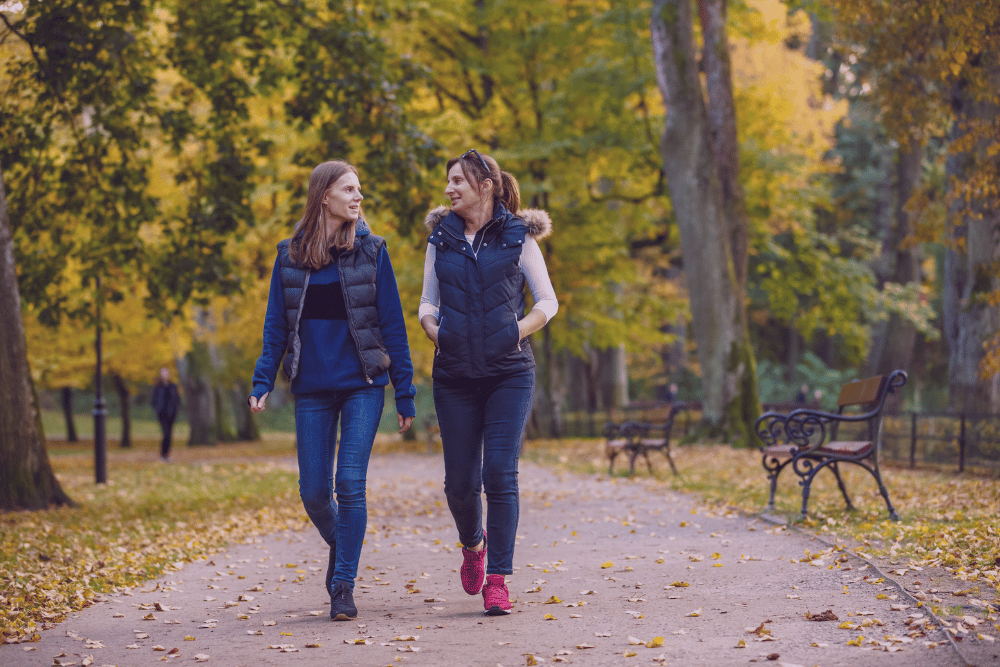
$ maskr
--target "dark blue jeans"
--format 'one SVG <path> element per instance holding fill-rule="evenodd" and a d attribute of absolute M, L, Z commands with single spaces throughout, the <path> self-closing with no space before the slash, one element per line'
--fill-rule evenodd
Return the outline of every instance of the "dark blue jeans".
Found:
<path fill-rule="evenodd" d="M 481 492 L 485 490 L 488 506 L 487 523 L 487 574 L 511 574 L 516 531 L 519 517 L 518 460 L 524 431 L 531 407 L 534 391 L 534 369 L 509 375 L 477 379 L 434 380 L 433 392 L 443 447 L 445 470 L 445 494 L 463 546 L 476 546 L 483 538 Z"/>
<path fill-rule="evenodd" d="M 384 406 L 384 387 L 375 386 L 352 391 L 296 395 L 295 408 L 300 494 L 305 510 L 325 541 L 337 551 L 333 581 L 346 581 L 353 589 L 367 523 L 366 486 L 367 470 L 373 444 Z M 340 444 L 337 448 L 338 418 L 341 423 Z M 333 465 L 336 454 L 335 488 Z"/>

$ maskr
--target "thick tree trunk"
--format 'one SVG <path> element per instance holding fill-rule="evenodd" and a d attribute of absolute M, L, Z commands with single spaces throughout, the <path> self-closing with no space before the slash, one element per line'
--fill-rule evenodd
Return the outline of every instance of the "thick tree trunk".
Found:
<path fill-rule="evenodd" d="M 120 448 L 128 448 L 132 447 L 131 436 L 130 394 L 130 392 L 123 378 L 117 373 L 111 373 L 111 378 L 119 399 L 122 425 L 120 444 Z"/>
<path fill-rule="evenodd" d="M 912 227 L 909 214 L 905 207 L 920 180 L 923 151 L 917 145 L 898 150 L 895 168 L 894 201 L 893 212 L 883 233 L 883 244 L 877 273 L 880 287 L 886 282 L 905 284 L 920 281 L 920 256 L 916 247 L 904 247 L 903 242 L 911 232 Z M 897 313 L 893 313 L 888 320 L 875 328 L 867 365 L 867 375 L 887 375 L 897 369 L 911 370 L 917 338 L 917 329 Z"/>
<path fill-rule="evenodd" d="M 184 402 L 190 425 L 189 446 L 206 445 L 214 445 L 217 441 L 214 393 L 209 375 L 210 367 L 207 348 L 203 342 L 196 341 L 191 349 L 178 364 L 180 379 L 184 392 Z"/>
<path fill-rule="evenodd" d="M 60 389 L 61 405 L 65 421 L 67 442 L 78 442 L 78 438 L 75 426 L 72 401 L 73 395 L 72 387 L 65 386 Z"/>
<path fill-rule="evenodd" d="M 989 293 L 1000 289 L 1000 273 L 995 269 L 1000 260 L 1000 211 L 981 200 L 968 201 L 960 191 L 949 197 L 950 235 L 955 242 L 948 245 L 945 261 L 944 315 L 944 331 L 949 353 L 949 404 L 952 409 L 967 412 L 990 412 L 1000 407 L 1000 383 L 995 378 L 981 379 L 981 363 L 985 355 L 984 342 L 1000 329 L 1000 307 L 990 304 Z M 993 121 L 1000 113 L 997 103 L 973 101 L 963 86 L 956 85 L 951 104 L 956 116 L 952 134 L 953 142 L 964 137 L 968 126 Z M 965 153 L 951 152 L 946 165 L 947 181 L 951 187 L 962 186 L 977 161 L 998 160 L 997 156 L 988 157 L 982 144 Z M 1000 53 L 988 52 L 980 56 L 984 67 L 990 67 L 989 78 L 996 90 L 1000 86 Z"/>
<path fill-rule="evenodd" d="M 13 237 L 2 174 L 0 172 L 0 323 L 0 449 L 0 510 L 42 509 L 52 505 L 74 504 L 58 482 L 49 462 L 38 404 L 29 369 L 15 262 Z"/>
<path fill-rule="evenodd" d="M 705 75 L 708 102 L 707 109 L 712 144 L 716 159 L 725 215 L 729 228 L 730 248 L 735 276 L 741 295 L 745 292 L 749 243 L 748 236 L 749 222 L 743 189 L 739 179 L 739 147 L 737 134 L 736 115 L 727 32 L 727 0 L 697 0 L 703 36 L 702 65 Z"/>
<path fill-rule="evenodd" d="M 253 414 L 250 410 L 247 398 L 250 393 L 251 389 L 245 380 L 239 380 L 230 392 L 231 402 L 235 416 L 236 428 L 236 436 L 238 440 L 246 442 L 259 441 L 261 437 L 259 426 Z"/>
<path fill-rule="evenodd" d="M 217 386 L 213 386 L 212 391 L 215 408 L 215 424 L 214 428 L 217 441 L 226 442 L 232 442 L 236 441 L 236 435 L 227 418 L 223 396 L 225 390 Z"/>
<path fill-rule="evenodd" d="M 658 83 L 667 109 L 665 125 L 660 147 L 672 204 L 678 224 L 692 314 L 692 324 L 702 371 L 703 415 L 713 430 L 722 433 L 727 426 L 736 432 L 735 440 L 752 443 L 753 423 L 759 410 L 754 359 L 745 325 L 745 308 L 731 250 L 731 226 L 728 220 L 700 77 L 691 5 L 684 0 L 654 0 L 651 24 L 651 38 Z"/>

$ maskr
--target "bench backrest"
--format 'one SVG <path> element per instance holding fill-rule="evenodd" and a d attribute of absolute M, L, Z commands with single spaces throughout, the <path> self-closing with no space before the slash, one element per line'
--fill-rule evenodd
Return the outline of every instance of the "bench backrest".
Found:
<path fill-rule="evenodd" d="M 866 405 L 874 403 L 879 399 L 885 387 L 886 377 L 881 375 L 848 383 L 843 386 L 838 397 L 838 405 L 842 412 L 844 407 L 860 405 Z"/>

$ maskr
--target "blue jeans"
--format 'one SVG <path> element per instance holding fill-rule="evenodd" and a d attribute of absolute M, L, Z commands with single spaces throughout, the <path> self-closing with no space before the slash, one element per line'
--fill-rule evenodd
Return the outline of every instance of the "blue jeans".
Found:
<path fill-rule="evenodd" d="M 445 494 L 463 546 L 471 547 L 481 543 L 483 536 L 481 492 L 485 490 L 488 505 L 487 526 L 487 574 L 511 574 L 516 531 L 519 517 L 518 460 L 524 431 L 531 407 L 534 391 L 534 369 L 498 377 L 434 380 L 433 391 L 443 448 L 445 468 Z"/>
<path fill-rule="evenodd" d="M 384 387 L 375 386 L 351 391 L 296 395 L 295 410 L 300 494 L 305 510 L 325 541 L 337 551 L 333 581 L 347 581 L 353 589 L 367 524 L 366 476 L 373 444 L 384 406 Z M 340 444 L 337 448 L 338 417 L 341 422 Z M 334 490 L 333 463 L 336 452 L 336 485 Z"/>

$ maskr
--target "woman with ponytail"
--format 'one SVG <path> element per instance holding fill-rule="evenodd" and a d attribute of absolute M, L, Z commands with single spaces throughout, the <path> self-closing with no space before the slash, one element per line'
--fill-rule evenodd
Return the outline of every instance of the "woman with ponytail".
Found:
<path fill-rule="evenodd" d="M 330 548 L 325 584 L 331 599 L 331 618 L 340 621 L 354 619 L 358 614 L 352 595 L 367 523 L 366 476 L 374 439 L 383 411 L 386 384 L 392 379 L 400 434 L 409 428 L 415 415 L 413 373 L 399 294 L 384 239 L 372 234 L 359 209 L 363 198 L 356 168 L 337 159 L 320 164 L 311 173 L 304 213 L 290 238 L 278 243 L 263 331 L 263 351 L 257 363 L 249 403 L 254 413 L 263 410 L 281 361 L 294 398 L 300 493 L 306 512 Z M 338 420 L 341 426 L 339 448 L 337 441 Z"/>
<path fill-rule="evenodd" d="M 520 210 L 519 189 L 513 175 L 501 170 L 494 159 L 471 150 L 447 163 L 448 181 L 444 194 L 451 200 L 451 208 L 439 207 L 429 211 L 425 222 L 429 231 L 419 316 L 422 327 L 436 347 L 433 371 L 433 390 L 445 461 L 445 493 L 464 550 L 460 576 L 464 590 L 472 596 L 482 592 L 486 615 L 509 615 L 511 606 L 504 576 L 513 574 L 512 563 L 519 508 L 517 469 L 521 444 L 534 393 L 534 358 L 526 337 L 541 328 L 557 313 L 558 305 L 538 242 L 552 232 L 548 214 L 538 209 Z M 524 285 L 532 292 L 534 307 L 525 315 Z M 484 528 L 481 494 L 485 489 L 488 511 Z"/>

